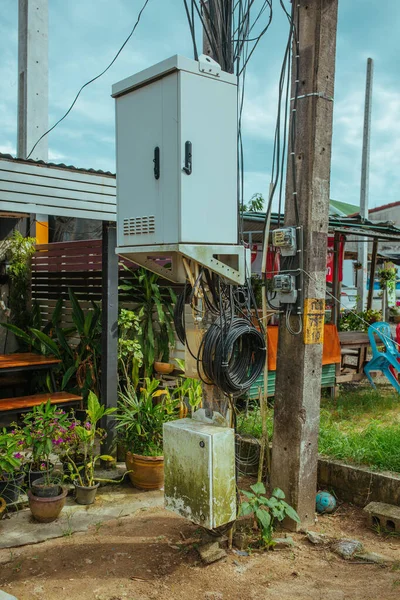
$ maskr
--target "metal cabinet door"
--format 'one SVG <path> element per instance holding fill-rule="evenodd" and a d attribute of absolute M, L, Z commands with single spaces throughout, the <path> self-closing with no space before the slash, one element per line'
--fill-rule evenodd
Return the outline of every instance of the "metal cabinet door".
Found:
<path fill-rule="evenodd" d="M 160 179 L 155 177 L 155 147 L 162 147 L 162 79 L 118 98 L 116 104 L 117 164 L 118 246 L 145 245 L 163 242 L 160 188 Z"/>
<path fill-rule="evenodd" d="M 179 75 L 180 79 L 180 113 L 181 203 L 181 242 L 186 243 L 221 244 L 237 244 L 237 89 L 235 85 L 227 84 L 217 80 L 182 71 Z M 185 173 L 185 143 L 191 141 L 192 153 L 191 174 Z"/>

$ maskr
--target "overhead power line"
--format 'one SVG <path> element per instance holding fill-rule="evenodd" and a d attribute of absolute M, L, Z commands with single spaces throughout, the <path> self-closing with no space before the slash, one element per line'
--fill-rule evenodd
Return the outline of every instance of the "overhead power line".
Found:
<path fill-rule="evenodd" d="M 126 45 L 131 38 L 135 31 L 140 21 L 143 12 L 147 5 L 150 0 L 145 0 L 145 1 L 138 15 L 136 22 L 133 27 L 130 33 L 112 60 L 104 70 L 99 74 L 82 85 L 75 97 L 72 103 L 64 115 L 49 129 L 38 139 L 27 156 L 26 158 L 29 159 L 32 154 L 39 143 L 45 137 L 52 131 L 66 118 L 73 108 L 77 101 L 83 89 L 103 76 L 111 67 L 115 62 Z"/>

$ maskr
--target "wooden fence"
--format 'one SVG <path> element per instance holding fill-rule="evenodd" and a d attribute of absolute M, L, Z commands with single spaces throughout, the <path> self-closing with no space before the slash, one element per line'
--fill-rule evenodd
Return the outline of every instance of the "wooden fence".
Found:
<path fill-rule="evenodd" d="M 102 291 L 102 240 L 87 240 L 81 241 L 60 242 L 36 246 L 36 251 L 32 259 L 31 298 L 39 304 L 41 311 L 43 325 L 49 321 L 59 297 L 63 299 L 61 327 L 69 327 L 72 323 L 72 309 L 67 290 L 72 289 L 84 311 L 91 310 L 94 302 L 101 303 Z M 126 292 L 119 291 L 119 302 L 122 307 L 132 309 L 135 304 L 135 299 Z M 133 277 L 121 265 L 119 269 L 119 279 L 129 279 Z M 183 358 L 183 348 L 178 341 L 173 356 Z M 170 285 L 178 294 L 181 288 L 164 280 L 160 280 L 160 284 Z M 137 269 L 135 265 L 125 262 L 133 270 Z"/>

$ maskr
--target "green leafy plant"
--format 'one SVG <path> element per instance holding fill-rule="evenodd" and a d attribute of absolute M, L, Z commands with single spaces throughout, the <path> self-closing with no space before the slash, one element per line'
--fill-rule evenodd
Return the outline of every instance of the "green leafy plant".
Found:
<path fill-rule="evenodd" d="M 384 290 L 387 289 L 388 291 L 394 293 L 397 279 L 397 270 L 395 266 L 392 262 L 385 262 L 382 268 L 379 269 L 377 274 L 378 276 L 380 289 Z"/>
<path fill-rule="evenodd" d="M 261 193 L 255 193 L 251 198 L 248 203 L 243 203 L 241 207 L 241 212 L 259 212 L 263 211 L 264 207 L 264 199 Z"/>
<path fill-rule="evenodd" d="M 85 399 L 90 389 L 98 395 L 100 383 L 99 374 L 101 351 L 101 312 L 99 306 L 93 303 L 93 309 L 84 313 L 77 298 L 73 291 L 69 288 L 69 297 L 72 308 L 72 319 L 75 326 L 68 328 L 61 328 L 62 298 L 58 301 L 49 322 L 41 329 L 41 320 L 40 309 L 38 305 L 34 306 L 32 319 L 34 326 L 22 329 L 12 324 L 1 324 L 22 340 L 26 347 L 43 355 L 53 355 L 61 361 L 58 371 L 61 391 L 67 388 L 72 392 L 81 393 Z M 51 392 L 51 384 L 48 376 L 47 383 L 47 389 Z"/>
<path fill-rule="evenodd" d="M 157 456 L 163 454 L 163 424 L 177 418 L 178 401 L 169 394 L 168 390 L 159 389 L 160 381 L 156 379 L 145 378 L 144 385 L 137 393 L 132 385 L 128 384 L 126 390 L 119 393 L 118 411 L 115 416 L 117 423 L 116 427 L 119 441 L 127 451 L 144 456 Z"/>
<path fill-rule="evenodd" d="M 25 448 L 30 451 L 30 469 L 33 471 L 43 471 L 43 475 L 48 482 L 50 479 L 52 466 L 50 456 L 59 453 L 70 424 L 68 417 L 64 411 L 53 405 L 52 406 L 49 399 L 46 403 L 34 407 L 32 411 L 24 415 L 22 427 L 19 431 L 22 433 L 25 444 Z"/>
<path fill-rule="evenodd" d="M 197 408 L 202 404 L 202 386 L 200 380 L 188 377 L 182 373 L 179 378 L 179 385 L 176 386 L 173 391 L 174 396 L 178 398 L 180 403 L 183 404 L 186 398 L 190 406 L 192 415 Z M 185 370 L 185 361 L 181 359 L 175 359 L 175 360 L 179 367 L 184 372 Z"/>
<path fill-rule="evenodd" d="M 293 520 L 297 523 L 300 523 L 300 519 L 296 511 L 290 505 L 285 502 L 285 494 L 281 489 L 277 488 L 274 489 L 270 498 L 265 497 L 266 491 L 265 487 L 262 481 L 250 486 L 251 492 L 242 490 L 240 491 L 248 499 L 240 504 L 240 515 L 246 515 L 253 514 L 260 532 L 260 546 L 268 548 L 274 546 L 273 536 L 277 522 L 281 522 L 287 517 Z"/>
<path fill-rule="evenodd" d="M 22 466 L 23 455 L 20 451 L 24 443 L 21 433 L 14 430 L 9 433 L 4 427 L 0 432 L 0 481 L 6 480 L 20 470 Z"/>
<path fill-rule="evenodd" d="M 88 397 L 88 407 L 86 411 L 87 419 L 83 425 L 76 425 L 74 428 L 74 433 L 77 439 L 69 448 L 68 444 L 64 444 L 65 458 L 68 464 L 70 478 L 81 486 L 88 487 L 95 485 L 95 464 L 98 459 L 102 459 L 106 460 L 110 457 L 96 453 L 96 441 L 101 442 L 105 437 L 105 431 L 97 427 L 99 422 L 104 416 L 114 413 L 116 408 L 107 408 L 100 403 L 97 397 L 93 392 L 89 392 Z M 74 455 L 77 442 L 81 453 L 83 457 L 83 465 L 76 464 Z"/>
<path fill-rule="evenodd" d="M 170 348 L 174 347 L 175 339 L 173 324 L 173 305 L 176 301 L 176 296 L 172 289 L 160 286 L 157 282 L 159 277 L 143 268 L 133 271 L 124 266 L 126 270 L 131 274 L 132 280 L 125 279 L 119 289 L 131 295 L 136 305 L 134 311 L 139 319 L 140 329 L 138 333 L 138 337 L 143 355 L 144 377 L 152 376 L 154 361 L 158 359 L 163 362 L 168 362 Z"/>
<path fill-rule="evenodd" d="M 28 305 L 30 297 L 30 273 L 31 259 L 35 251 L 36 238 L 25 237 L 18 231 L 14 229 L 7 252 L 8 258 L 8 267 L 7 272 L 10 279 L 10 295 L 9 299 L 10 319 L 11 323 L 23 329 L 29 325 L 30 319 L 30 314 L 28 309 Z"/>
<path fill-rule="evenodd" d="M 139 370 L 143 362 L 143 355 L 140 344 L 138 339 L 140 330 L 140 322 L 139 317 L 133 310 L 121 309 L 119 313 L 118 324 L 119 331 L 118 348 L 118 355 L 120 379 L 129 377 L 136 388 L 139 378 Z"/>
<path fill-rule="evenodd" d="M 377 321 L 382 320 L 382 312 L 378 310 L 369 309 L 358 313 L 351 312 L 347 312 L 341 315 L 338 329 L 341 331 L 368 331 L 369 325 Z"/>

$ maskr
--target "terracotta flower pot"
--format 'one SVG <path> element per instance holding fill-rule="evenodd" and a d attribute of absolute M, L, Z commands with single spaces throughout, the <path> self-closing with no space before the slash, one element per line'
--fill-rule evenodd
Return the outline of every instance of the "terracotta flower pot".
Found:
<path fill-rule="evenodd" d="M 75 500 L 78 504 L 83 505 L 90 505 L 94 503 L 96 494 L 100 483 L 98 483 L 93 486 L 81 486 L 74 481 L 75 491 Z"/>
<path fill-rule="evenodd" d="M 57 519 L 64 505 L 68 490 L 64 489 L 58 496 L 45 498 L 35 496 L 29 489 L 28 492 L 29 507 L 35 520 L 44 523 L 49 523 Z"/>
<path fill-rule="evenodd" d="M 131 483 L 139 489 L 150 490 L 160 489 L 164 483 L 164 457 L 162 456 L 151 457 L 134 454 L 130 452 L 127 452 L 125 461 Z"/>
<path fill-rule="evenodd" d="M 160 362 L 154 362 L 154 368 L 157 373 L 162 374 L 171 374 L 174 369 L 175 368 L 173 364 Z"/>
<path fill-rule="evenodd" d="M 6 501 L 2 498 L 0 496 L 0 520 L 1 520 L 5 512 L 6 508 Z"/>

